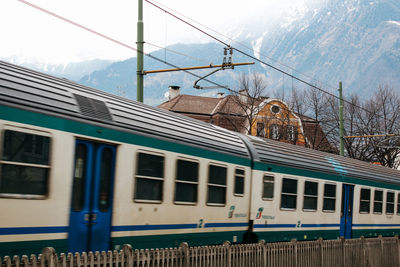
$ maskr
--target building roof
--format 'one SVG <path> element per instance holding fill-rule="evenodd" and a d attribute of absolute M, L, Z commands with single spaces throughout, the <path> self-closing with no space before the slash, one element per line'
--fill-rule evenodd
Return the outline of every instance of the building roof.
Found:
<path fill-rule="evenodd" d="M 232 95 L 228 95 L 224 97 L 216 98 L 191 95 L 179 95 L 174 98 L 163 103 L 158 106 L 160 108 L 179 113 L 185 113 L 198 114 L 209 115 L 211 116 L 218 113 L 234 115 L 244 115 L 243 105 L 240 105 L 240 100 L 239 102 L 238 96 Z M 255 102 L 256 106 L 260 105 L 266 98 L 261 98 Z"/>
<path fill-rule="evenodd" d="M 174 98 L 157 106 L 159 107 L 173 112 L 180 113 L 212 116 L 216 114 L 232 115 L 237 116 L 245 116 L 244 111 L 244 105 L 240 104 L 239 96 L 235 95 L 228 95 L 224 97 L 217 98 L 189 95 L 179 95 Z M 294 113 L 296 115 L 300 118 L 302 125 L 304 137 L 307 138 L 308 146 L 314 149 L 335 153 L 337 153 L 337 151 L 329 142 L 318 121 L 306 116 Z M 255 108 L 260 106 L 268 97 L 261 97 L 253 103 Z"/>
<path fill-rule="evenodd" d="M 222 99 L 198 96 L 188 95 L 178 95 L 178 96 L 166 102 L 163 103 L 158 107 L 168 110 L 181 113 L 188 113 L 203 114 L 210 115 L 214 114 L 214 109 Z"/>

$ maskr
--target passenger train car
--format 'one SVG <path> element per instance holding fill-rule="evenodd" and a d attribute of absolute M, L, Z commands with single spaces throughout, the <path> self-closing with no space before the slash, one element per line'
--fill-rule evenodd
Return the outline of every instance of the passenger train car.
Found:
<path fill-rule="evenodd" d="M 296 239 L 305 240 L 320 238 L 329 239 L 400 234 L 400 176 L 398 171 L 338 156 L 279 142 L 241 135 L 221 128 L 80 85 L 64 79 L 60 79 L 0 61 L 0 256 L 39 253 L 43 247 L 52 246 L 58 252 L 118 249 L 127 242 L 135 248 L 175 247 L 185 240 L 191 245 L 219 244 L 227 240 L 234 243 L 264 239 L 268 242 Z"/>

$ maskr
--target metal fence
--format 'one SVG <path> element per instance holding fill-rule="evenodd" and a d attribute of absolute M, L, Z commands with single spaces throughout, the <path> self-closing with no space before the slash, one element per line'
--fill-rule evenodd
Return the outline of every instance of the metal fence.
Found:
<path fill-rule="evenodd" d="M 382 266 L 387 267 L 400 266 L 400 245 L 398 236 L 394 237 L 365 238 L 346 240 L 342 239 L 338 240 L 295 241 L 276 243 L 266 243 L 262 241 L 256 244 L 238 244 L 232 245 L 228 242 L 218 246 L 190 247 L 184 243 L 178 248 L 143 250 L 133 250 L 130 245 L 124 245 L 120 251 L 71 253 L 57 255 L 54 249 L 49 247 L 43 249 L 43 253 L 36 257 L 35 255 L 18 257 L 19 256 L 0 258 L 0 267 L 42 267 L 46 266 L 55 267 L 78 267 L 85 266 L 98 267 L 103 266 L 128 267 L 175 267 L 200 267 L 204 266 L 217 267 L 246 267 L 255 266 L 278 267 L 298 267 L 317 266 L 321 267 L 352 266 L 369 267 Z"/>

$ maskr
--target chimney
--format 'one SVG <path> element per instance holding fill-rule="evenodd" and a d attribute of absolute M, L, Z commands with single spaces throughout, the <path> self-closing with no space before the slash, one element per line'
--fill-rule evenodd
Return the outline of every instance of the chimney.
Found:
<path fill-rule="evenodd" d="M 180 94 L 180 87 L 178 86 L 169 86 L 168 89 L 169 87 L 169 92 L 168 90 L 169 94 L 168 99 L 170 100 L 174 98 Z"/>
<path fill-rule="evenodd" d="M 218 92 L 217 95 L 218 98 L 223 98 L 224 97 L 224 93 L 222 92 Z"/>
<path fill-rule="evenodd" d="M 247 103 L 249 94 L 248 91 L 248 89 L 243 89 L 239 91 L 239 96 L 238 94 L 239 100 L 243 103 Z"/>

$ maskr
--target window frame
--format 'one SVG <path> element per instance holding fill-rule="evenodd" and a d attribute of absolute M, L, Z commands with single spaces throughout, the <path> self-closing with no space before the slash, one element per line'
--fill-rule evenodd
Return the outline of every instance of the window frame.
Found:
<path fill-rule="evenodd" d="M 45 185 L 46 189 L 46 193 L 42 195 L 30 194 L 1 193 L 0 194 L 0 198 L 20 199 L 39 200 L 43 200 L 47 199 L 50 195 L 51 182 L 50 182 L 52 174 L 52 162 L 53 136 L 51 132 L 35 129 L 23 127 L 18 127 L 9 125 L 5 125 L 4 127 L 0 129 L 1 134 L 0 135 L 0 171 L 1 169 L 1 165 L 4 164 L 37 168 L 47 169 L 47 180 Z M 48 165 L 42 164 L 27 163 L 11 161 L 2 160 L 4 144 L 5 131 L 11 131 L 40 136 L 49 137 L 48 158 Z"/>
<path fill-rule="evenodd" d="M 288 125 L 286 126 L 287 132 L 287 140 L 292 142 L 297 141 L 298 137 L 298 127 L 294 125 Z"/>
<path fill-rule="evenodd" d="M 281 186 L 280 203 L 280 210 L 285 211 L 296 211 L 298 207 L 297 203 L 298 197 L 298 191 L 299 179 L 297 178 L 287 177 L 283 177 L 281 180 Z M 294 196 L 296 197 L 296 204 L 295 208 L 286 208 L 282 207 L 282 203 L 283 195 Z M 289 193 L 283 192 L 283 187 L 284 181 L 285 179 L 289 180 L 293 180 L 296 181 L 296 193 Z"/>
<path fill-rule="evenodd" d="M 372 192 L 371 188 L 367 188 L 363 187 L 361 189 L 360 187 L 360 192 L 359 209 L 359 213 L 362 214 L 370 214 L 371 212 L 371 205 L 372 207 L 371 202 L 372 202 L 371 199 L 371 190 Z M 362 202 L 366 202 L 366 200 L 362 199 L 362 190 L 368 190 L 369 192 L 369 198 L 368 203 L 369 208 L 368 212 L 364 211 L 361 211 L 361 204 Z"/>
<path fill-rule="evenodd" d="M 382 190 L 375 189 L 374 192 L 374 197 L 373 214 L 375 214 L 379 215 L 383 214 L 384 200 L 384 191 Z M 378 191 L 382 193 L 382 199 L 381 201 L 377 201 L 375 198 L 376 196 L 376 192 Z M 375 209 L 375 205 L 376 203 L 380 203 L 382 206 L 381 205 L 381 210 L 380 212 L 376 212 Z"/>
<path fill-rule="evenodd" d="M 136 163 L 134 173 L 134 184 L 133 197 L 133 201 L 136 203 L 162 204 L 164 201 L 164 193 L 166 170 L 165 165 L 166 167 L 166 159 L 165 154 L 153 151 L 145 150 L 138 150 L 135 154 L 135 159 Z M 147 154 L 155 156 L 163 157 L 163 176 L 162 178 L 139 175 L 140 176 L 139 179 L 146 179 L 162 181 L 161 198 L 161 200 L 152 200 L 140 199 L 136 199 L 137 181 L 138 175 L 137 173 L 139 169 L 139 154 L 143 153 L 141 154 Z"/>
<path fill-rule="evenodd" d="M 394 215 L 395 211 L 395 198 L 396 196 L 394 191 L 386 191 L 386 197 L 385 210 L 385 214 L 390 215 Z M 388 205 L 391 204 L 393 205 L 393 212 L 389 213 L 388 210 Z M 388 196 L 389 194 L 393 194 L 393 202 L 389 202 L 388 200 Z"/>
<path fill-rule="evenodd" d="M 322 212 L 329 213 L 335 213 L 337 211 L 337 207 L 336 203 L 337 199 L 337 189 L 338 187 L 336 183 L 324 183 L 324 189 L 322 203 Z M 327 185 L 331 185 L 335 186 L 335 197 L 327 196 L 326 197 L 325 191 L 326 193 L 326 189 L 325 186 Z M 325 199 L 335 200 L 334 201 L 334 210 L 328 210 L 324 209 Z"/>
<path fill-rule="evenodd" d="M 304 183 L 303 199 L 303 211 L 306 212 L 317 212 L 318 210 L 318 205 L 319 193 L 318 191 L 319 187 L 319 183 L 317 181 L 305 180 Z M 316 195 L 306 195 L 306 183 L 312 183 L 317 184 L 317 190 Z M 306 197 L 311 198 L 316 198 L 316 208 L 314 209 L 306 209 L 304 206 L 305 205 L 305 201 Z"/>
<path fill-rule="evenodd" d="M 217 163 L 209 162 L 207 166 L 208 166 L 207 171 L 207 185 L 206 204 L 207 206 L 224 207 L 227 205 L 227 199 L 228 179 L 228 166 L 226 165 L 221 164 Z M 210 183 L 210 166 L 221 167 L 226 169 L 225 184 L 226 185 L 214 184 Z M 225 198 L 224 203 L 210 203 L 209 200 L 209 195 L 210 191 L 209 188 L 210 186 L 215 187 L 225 188 Z"/>
<path fill-rule="evenodd" d="M 262 197 L 261 195 L 262 200 L 267 201 L 273 201 L 275 194 L 274 189 L 275 191 L 275 176 L 271 174 L 264 173 L 263 175 L 262 184 Z M 264 188 L 265 183 L 266 183 L 264 179 L 265 177 L 269 177 L 272 178 L 272 182 L 270 181 L 268 181 L 266 182 L 272 184 L 273 191 L 272 192 L 272 198 L 268 198 L 264 197 L 265 190 L 264 192 L 265 186 Z"/>
<path fill-rule="evenodd" d="M 176 165 L 175 172 L 174 189 L 173 202 L 174 204 L 179 205 L 183 205 L 196 206 L 199 202 L 199 191 L 200 167 L 200 163 L 197 159 L 178 157 L 177 159 L 176 157 L 176 162 L 175 167 Z M 198 164 L 197 177 L 197 182 L 186 181 L 182 180 L 177 180 L 178 170 L 178 162 L 179 160 L 197 163 Z M 196 202 L 177 201 L 175 200 L 176 196 L 177 188 L 177 183 L 186 184 L 192 184 L 192 185 L 196 184 L 196 188 L 197 196 Z"/>
<path fill-rule="evenodd" d="M 259 137 L 264 137 L 264 138 L 266 137 L 266 133 L 265 124 L 264 122 L 257 122 L 256 127 L 256 136 Z"/>
<path fill-rule="evenodd" d="M 281 133 L 281 126 L 275 123 L 274 123 L 270 125 L 269 130 L 269 139 L 275 140 L 279 140 L 278 141 L 282 138 Z"/>
<path fill-rule="evenodd" d="M 233 195 L 239 197 L 244 197 L 245 193 L 246 193 L 245 190 L 246 171 L 244 168 L 239 167 L 235 167 L 234 178 L 234 184 Z M 243 193 L 236 193 L 236 178 L 239 177 L 243 179 Z M 243 175 L 241 174 L 237 174 L 236 172 L 237 170 L 241 170 L 243 171 Z"/>

